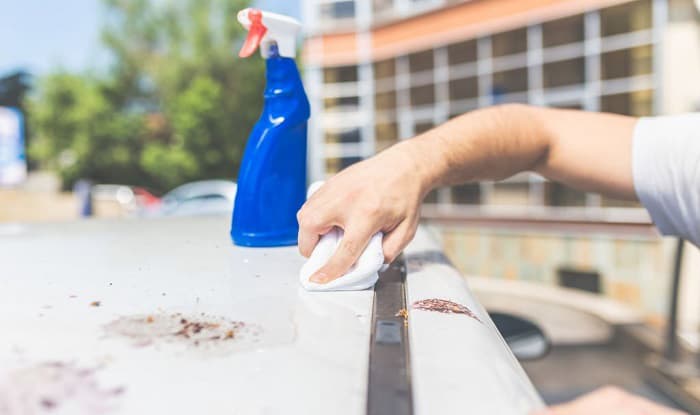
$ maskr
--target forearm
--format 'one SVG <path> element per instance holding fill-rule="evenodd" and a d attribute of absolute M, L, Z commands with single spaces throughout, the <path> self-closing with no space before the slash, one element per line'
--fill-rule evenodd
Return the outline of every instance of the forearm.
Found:
<path fill-rule="evenodd" d="M 306 203 L 298 213 L 300 253 L 309 257 L 320 237 L 335 227 L 343 229 L 344 235 L 332 258 L 309 279 L 313 282 L 324 283 L 340 277 L 355 263 L 373 235 L 380 231 L 384 234 L 382 248 L 387 263 L 393 261 L 415 234 L 419 222 L 421 201 L 432 188 L 480 180 L 501 180 L 521 171 L 535 171 L 583 190 L 596 191 L 620 197 L 634 197 L 631 167 L 631 141 L 636 119 L 626 117 L 536 108 L 518 105 L 507 105 L 471 112 L 452 120 L 414 139 L 403 141 L 376 156 L 355 164 L 329 179 Z"/>
<path fill-rule="evenodd" d="M 484 180 L 501 180 L 523 171 L 533 171 L 581 190 L 598 192 L 620 198 L 635 199 L 631 164 L 632 136 L 636 119 L 617 115 L 539 108 L 520 105 L 505 105 L 470 112 L 454 119 L 414 139 L 401 144 L 413 155 L 424 175 L 427 188 Z"/>

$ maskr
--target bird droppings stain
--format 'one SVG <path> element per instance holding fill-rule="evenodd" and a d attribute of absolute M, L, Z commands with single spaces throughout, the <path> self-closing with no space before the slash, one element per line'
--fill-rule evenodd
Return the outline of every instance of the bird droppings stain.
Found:
<path fill-rule="evenodd" d="M 111 413 L 119 408 L 120 399 L 126 390 L 122 387 L 115 387 L 107 388 L 100 385 L 97 376 L 98 368 L 82 368 L 72 363 L 58 362 L 47 362 L 35 365 L 15 368 L 6 371 L 0 370 L 0 412 L 4 415 L 39 415 L 59 413 L 80 415 L 105 414 Z"/>
<path fill-rule="evenodd" d="M 468 307 L 448 300 L 433 298 L 431 299 L 427 299 L 416 301 L 412 304 L 412 308 L 416 310 L 420 310 L 436 312 L 447 314 L 464 314 L 480 322 L 481 321 L 476 314 L 471 311 Z"/>
<path fill-rule="evenodd" d="M 107 335 L 125 338 L 131 341 L 132 345 L 138 347 L 144 347 L 153 346 L 157 348 L 166 345 L 183 346 L 187 349 L 201 349 L 209 352 L 213 351 L 228 352 L 240 347 L 241 343 L 251 345 L 259 342 L 262 331 L 261 326 L 209 315 L 203 313 L 196 315 L 186 315 L 179 313 L 168 314 L 160 313 L 148 315 L 138 315 L 119 318 L 103 326 Z"/>

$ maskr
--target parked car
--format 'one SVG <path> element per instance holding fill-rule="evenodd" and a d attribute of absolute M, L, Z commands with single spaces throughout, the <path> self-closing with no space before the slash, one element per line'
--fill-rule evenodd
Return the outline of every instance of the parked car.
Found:
<path fill-rule="evenodd" d="M 92 187 L 91 194 L 95 202 L 114 203 L 121 207 L 122 210 L 128 214 L 145 210 L 158 208 L 162 200 L 145 188 L 137 186 L 133 186 L 114 184 L 97 184 Z"/>
<path fill-rule="evenodd" d="M 236 183 L 225 180 L 206 180 L 188 183 L 173 189 L 162 197 L 159 204 L 149 207 L 145 207 L 141 212 L 143 216 L 190 216 L 224 214 L 230 214 L 232 210 L 236 192 Z"/>

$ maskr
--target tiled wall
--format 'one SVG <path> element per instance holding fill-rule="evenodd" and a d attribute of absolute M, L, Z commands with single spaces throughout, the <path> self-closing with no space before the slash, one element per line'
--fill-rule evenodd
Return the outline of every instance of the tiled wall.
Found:
<path fill-rule="evenodd" d="M 666 241 L 660 238 L 635 237 L 624 237 L 608 234 L 596 234 L 574 235 L 561 233 L 509 231 L 500 229 L 455 227 L 437 227 L 447 255 L 465 276 L 474 275 L 493 278 L 516 279 L 557 285 L 557 268 L 564 267 L 597 271 L 601 276 L 602 294 L 642 310 L 648 315 L 650 321 L 660 321 L 666 314 L 667 300 L 670 287 L 671 261 L 674 247 L 672 241 Z"/>

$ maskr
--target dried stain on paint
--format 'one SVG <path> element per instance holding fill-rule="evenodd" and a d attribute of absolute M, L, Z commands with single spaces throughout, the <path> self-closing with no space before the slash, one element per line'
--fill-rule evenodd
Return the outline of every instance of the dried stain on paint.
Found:
<path fill-rule="evenodd" d="M 172 344 L 184 346 L 191 349 L 200 349 L 225 352 L 230 351 L 232 343 L 243 343 L 254 344 L 258 342 L 262 330 L 260 326 L 232 320 L 223 317 L 213 316 L 202 313 L 198 315 L 186 315 L 179 313 L 168 314 L 160 313 L 149 315 L 140 315 L 120 317 L 104 326 L 104 330 L 108 336 L 115 336 L 129 339 L 136 347 L 159 346 L 163 344 Z"/>
<path fill-rule="evenodd" d="M 412 309 L 426 311 L 437 312 L 447 314 L 464 314 L 480 322 L 481 322 L 477 315 L 470 310 L 467 306 L 451 301 L 443 299 L 431 298 L 432 299 L 427 299 L 416 301 L 412 304 Z"/>
<path fill-rule="evenodd" d="M 0 412 L 4 415 L 25 415 L 34 414 L 38 415 L 54 413 L 68 413 L 78 415 L 108 414 L 119 408 L 120 399 L 126 390 L 122 387 L 107 388 L 100 386 L 96 374 L 99 368 L 90 368 L 78 367 L 75 363 L 57 362 L 46 362 L 37 365 L 15 368 L 4 373 L 0 372 Z"/>

